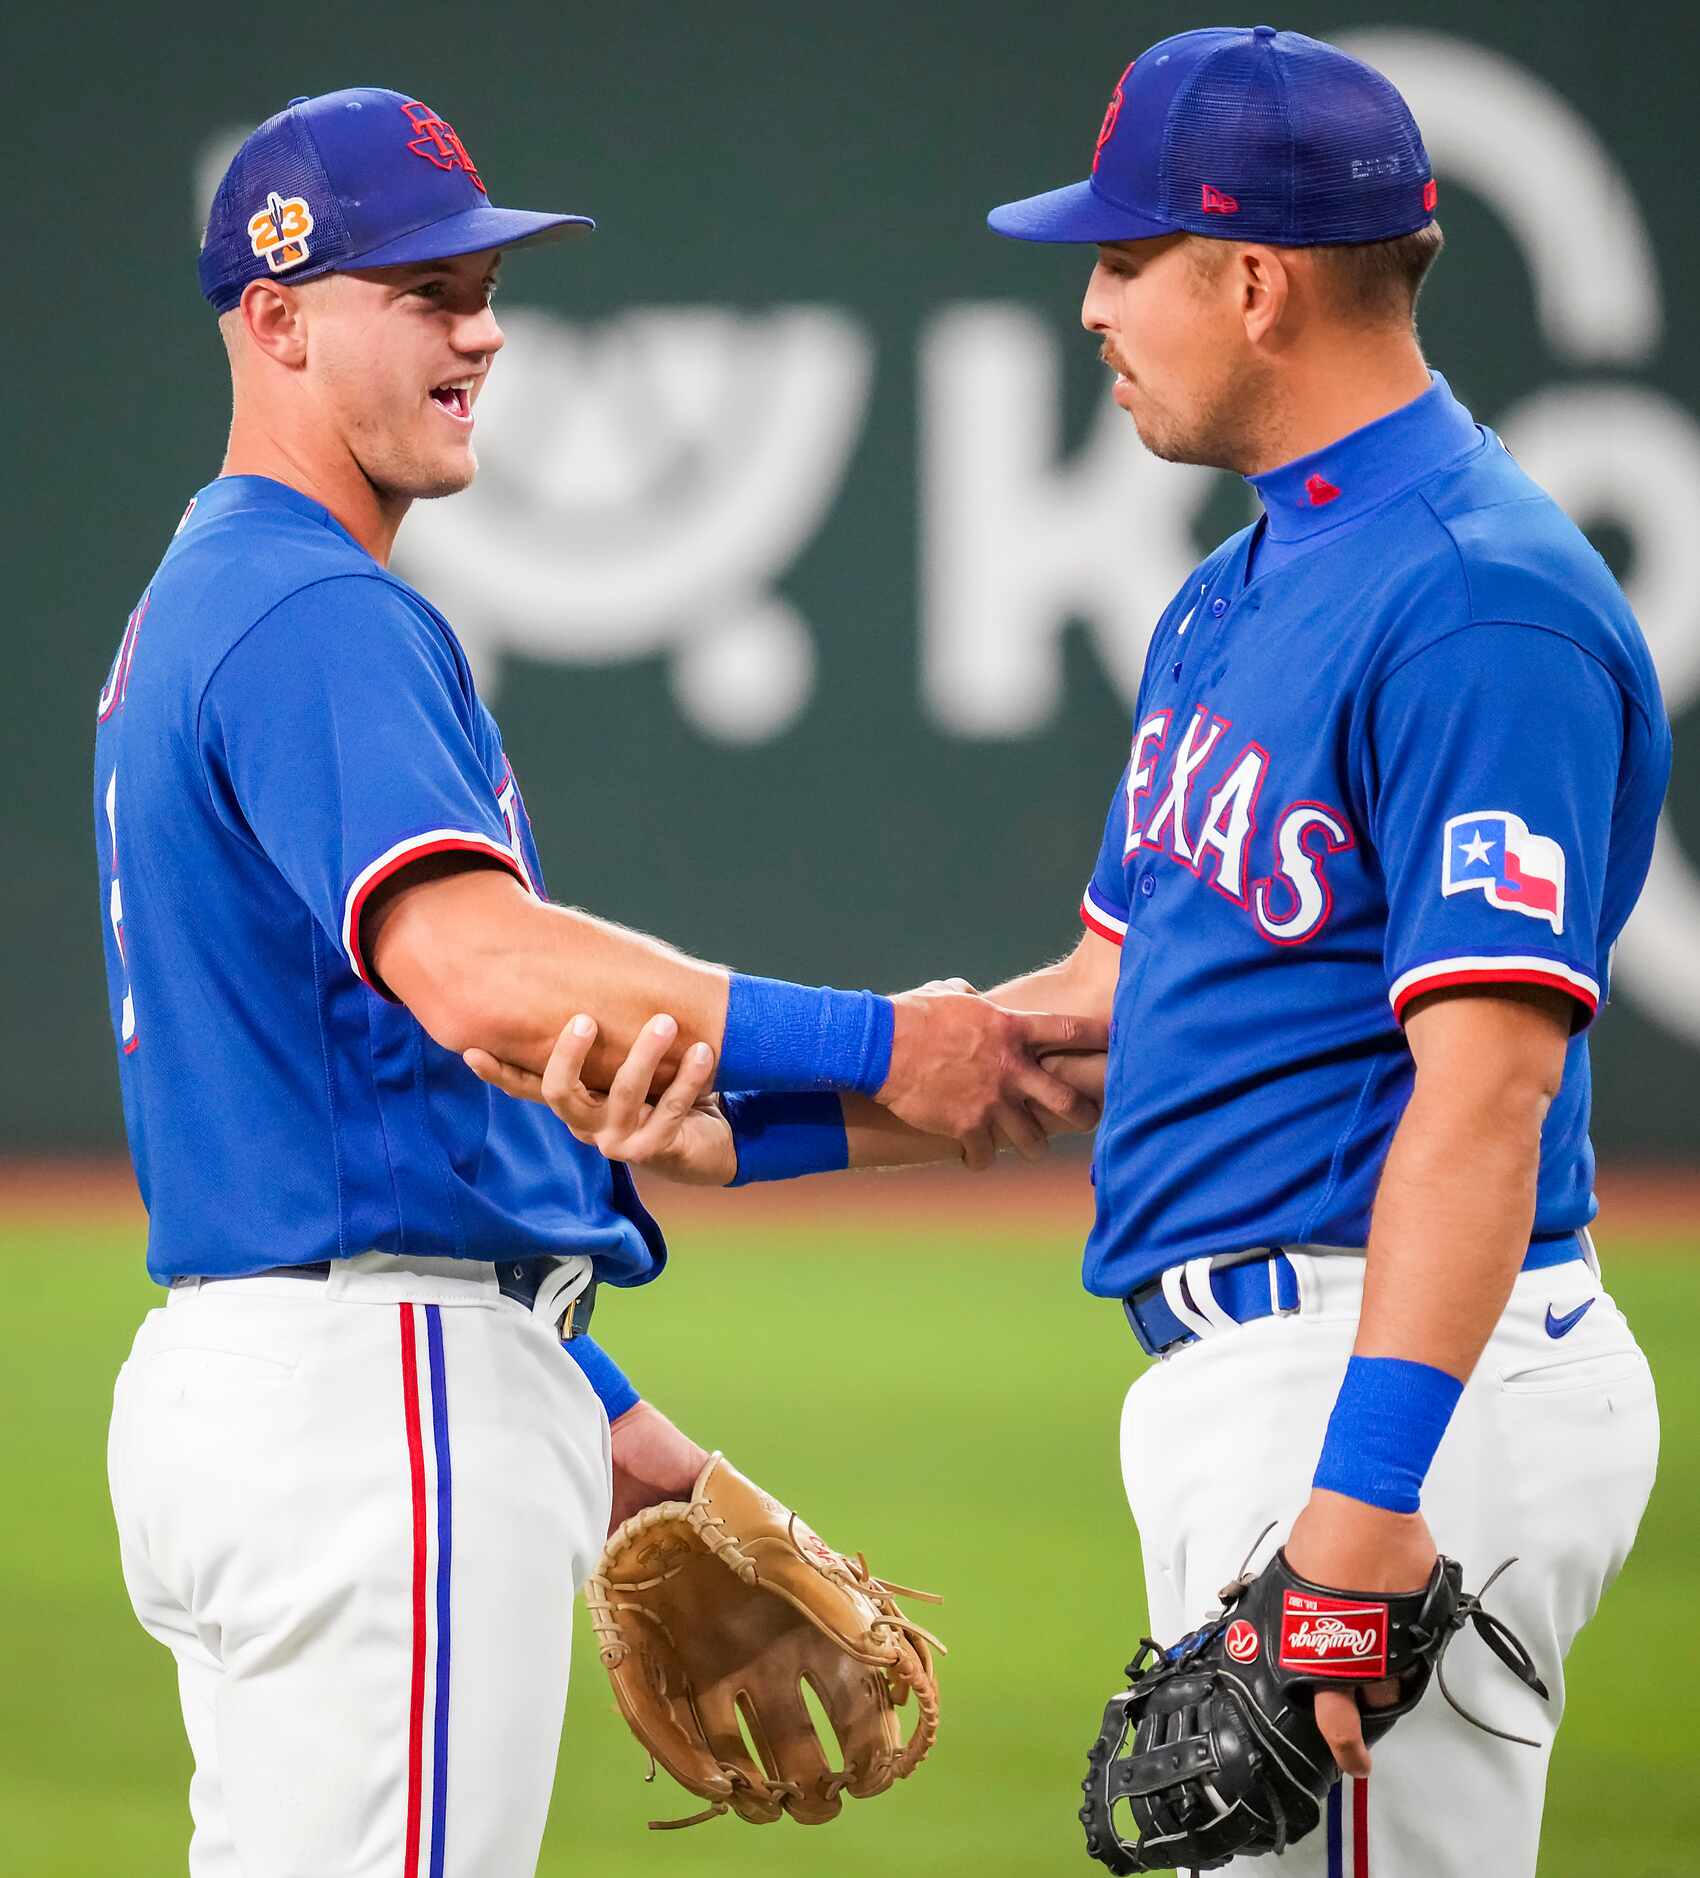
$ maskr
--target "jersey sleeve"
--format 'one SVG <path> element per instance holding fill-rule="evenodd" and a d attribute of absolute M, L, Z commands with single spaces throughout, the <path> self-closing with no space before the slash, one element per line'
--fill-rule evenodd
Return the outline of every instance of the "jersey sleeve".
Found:
<path fill-rule="evenodd" d="M 1399 665 L 1374 695 L 1368 718 L 1367 781 L 1373 842 L 1384 874 L 1389 907 L 1384 966 L 1394 1015 L 1402 1020 L 1412 999 L 1430 990 L 1470 984 L 1537 984 L 1563 992 L 1573 1000 L 1576 1029 L 1590 1021 L 1601 1001 L 1605 962 L 1596 955 L 1613 808 L 1624 746 L 1625 703 L 1610 674 L 1571 640 L 1529 625 L 1485 624 L 1451 634 Z"/>
<path fill-rule="evenodd" d="M 1127 810 L 1126 773 L 1125 769 L 1110 803 L 1097 861 L 1081 901 L 1080 914 L 1083 923 L 1093 932 L 1119 946 L 1124 942 L 1128 920 L 1124 865 Z"/>
<path fill-rule="evenodd" d="M 359 945 L 362 907 L 382 881 L 426 855 L 457 850 L 489 856 L 528 885 L 477 743 L 477 703 L 450 644 L 434 620 L 396 588 L 370 576 L 348 576 L 302 588 L 253 627 L 220 663 L 201 698 L 200 742 L 207 779 L 221 813 L 255 840 L 347 956 L 354 973 L 380 993 Z"/>

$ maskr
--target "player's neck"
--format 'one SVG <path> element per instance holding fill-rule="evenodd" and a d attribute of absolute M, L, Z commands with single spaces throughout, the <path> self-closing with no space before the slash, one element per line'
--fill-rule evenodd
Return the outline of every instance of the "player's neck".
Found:
<path fill-rule="evenodd" d="M 1325 356 L 1290 363 L 1277 418 L 1257 439 L 1258 461 L 1241 471 L 1253 476 L 1313 453 L 1411 403 L 1430 389 L 1430 374 L 1414 335 L 1390 343 L 1385 335 L 1374 336 L 1361 346 L 1331 346 Z"/>
<path fill-rule="evenodd" d="M 387 567 L 398 530 L 412 502 L 409 498 L 386 495 L 375 488 L 353 459 L 342 451 L 329 460 L 236 415 L 220 475 L 257 475 L 285 484 L 321 504 L 374 560 Z"/>

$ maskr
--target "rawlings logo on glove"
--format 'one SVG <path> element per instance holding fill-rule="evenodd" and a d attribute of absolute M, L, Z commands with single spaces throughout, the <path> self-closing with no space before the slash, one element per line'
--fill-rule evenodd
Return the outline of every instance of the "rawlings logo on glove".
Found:
<path fill-rule="evenodd" d="M 1383 1602 L 1352 1602 L 1289 1591 L 1283 1596 L 1280 1663 L 1283 1668 L 1348 1679 L 1378 1680 L 1387 1676 L 1387 1637 L 1388 1605 Z"/>

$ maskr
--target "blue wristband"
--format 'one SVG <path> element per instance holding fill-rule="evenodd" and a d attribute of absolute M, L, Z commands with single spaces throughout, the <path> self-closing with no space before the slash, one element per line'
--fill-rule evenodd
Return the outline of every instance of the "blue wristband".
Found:
<path fill-rule="evenodd" d="M 640 1401 L 639 1393 L 614 1360 L 587 1334 L 566 1341 L 563 1348 L 583 1372 L 603 1406 L 610 1424 Z"/>
<path fill-rule="evenodd" d="M 737 1172 L 729 1186 L 787 1179 L 814 1173 L 843 1170 L 849 1162 L 848 1144 L 841 1099 L 834 1092 L 750 1092 L 723 1093 L 719 1103 L 730 1125 L 737 1157 Z"/>
<path fill-rule="evenodd" d="M 1463 1384 L 1448 1373 L 1427 1364 L 1396 1358 L 1352 1356 L 1331 1415 L 1313 1485 L 1399 1514 L 1418 1511 L 1421 1487 L 1463 1390 Z"/>
<path fill-rule="evenodd" d="M 867 991 L 849 992 L 804 986 L 740 974 L 732 975 L 716 1086 L 733 1090 L 847 1090 L 873 1096 L 889 1075 L 895 1019 L 892 1000 Z"/>

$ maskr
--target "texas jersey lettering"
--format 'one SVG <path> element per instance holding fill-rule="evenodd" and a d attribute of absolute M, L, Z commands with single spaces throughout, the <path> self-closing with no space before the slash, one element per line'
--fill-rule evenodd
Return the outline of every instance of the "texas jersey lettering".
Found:
<path fill-rule="evenodd" d="M 1649 655 L 1619 590 L 1569 522 L 1437 380 L 1428 394 L 1386 420 L 1373 461 L 1335 451 L 1319 501 L 1304 463 L 1255 480 L 1270 520 L 1231 538 L 1192 575 L 1154 630 L 1121 776 L 1080 912 L 1089 927 L 1123 948 L 1097 1169 L 1098 1219 L 1085 1259 L 1089 1288 L 1119 1298 L 1182 1260 L 1271 1243 L 1363 1245 L 1384 1151 L 1410 1094 L 1412 1066 L 1399 1023 L 1414 997 L 1454 985 L 1527 982 L 1563 993 L 1580 1034 L 1606 995 L 1608 954 L 1646 873 L 1670 743 Z M 1579 1037 L 1545 1127 L 1535 1230 L 1560 1233 L 1592 1216 L 1586 1047 Z M 1378 464 L 1452 463 L 1445 479 L 1372 503 Z M 1520 532 L 1485 549 L 1483 516 L 1516 502 Z"/>
<path fill-rule="evenodd" d="M 1247 742 L 1217 775 L 1212 759 L 1231 724 L 1199 706 L 1173 752 L 1164 759 L 1172 711 L 1157 711 L 1136 729 L 1126 782 L 1127 810 L 1124 862 L 1137 850 L 1166 854 L 1235 904 L 1248 909 L 1263 936 L 1275 944 L 1302 943 L 1322 927 L 1332 906 L 1323 866 L 1327 855 L 1354 846 L 1355 838 L 1342 813 L 1323 803 L 1291 803 L 1270 827 L 1268 855 L 1251 853 L 1259 800 L 1272 759 L 1260 743 Z M 1161 761 L 1163 782 L 1151 815 L 1144 814 Z M 1268 870 L 1256 879 L 1249 872 L 1261 859 Z"/>

